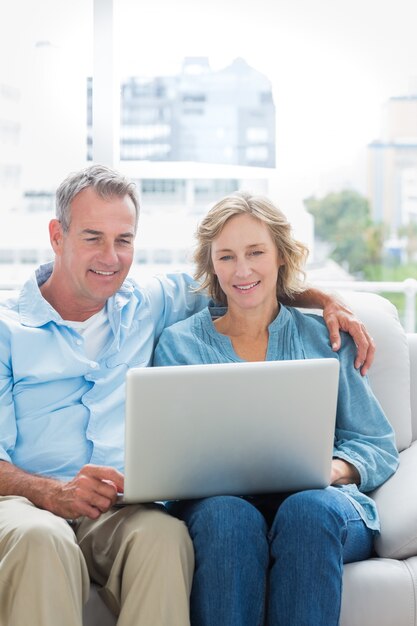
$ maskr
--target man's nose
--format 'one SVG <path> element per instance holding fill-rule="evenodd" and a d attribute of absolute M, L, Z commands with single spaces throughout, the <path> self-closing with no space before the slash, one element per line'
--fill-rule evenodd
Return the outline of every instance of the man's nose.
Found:
<path fill-rule="evenodd" d="M 117 262 L 118 258 L 114 243 L 112 242 L 108 242 L 103 245 L 101 250 L 100 259 L 103 262 L 109 265 L 111 265 Z"/>

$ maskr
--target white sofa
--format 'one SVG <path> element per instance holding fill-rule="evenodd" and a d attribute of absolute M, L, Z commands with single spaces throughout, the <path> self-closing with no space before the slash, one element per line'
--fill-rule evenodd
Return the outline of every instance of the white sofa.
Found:
<path fill-rule="evenodd" d="M 416 626 L 417 622 L 417 334 L 406 335 L 399 322 L 396 309 L 389 301 L 375 294 L 359 293 L 342 293 L 344 297 L 366 325 L 376 342 L 377 350 L 374 364 L 369 375 L 372 387 L 394 428 L 401 460 L 397 473 L 373 494 L 378 504 L 381 519 L 382 531 L 375 543 L 375 557 L 366 561 L 350 564 L 345 567 L 341 622 L 339 626 Z M 92 585 L 92 594 L 85 608 L 85 626 L 114 626 L 117 622 L 104 606 L 97 594 L 97 588 Z"/>
<path fill-rule="evenodd" d="M 363 562 L 350 564 L 345 567 L 341 622 L 341 626 L 416 626 L 417 622 L 417 334 L 406 335 L 400 325 L 395 307 L 387 300 L 374 294 L 356 293 L 342 295 L 367 326 L 377 345 L 375 361 L 369 375 L 372 387 L 394 428 L 401 460 L 400 467 L 395 475 L 373 494 L 378 505 L 381 519 L 382 531 L 375 543 L 375 557 Z M 116 626 L 116 619 L 100 600 L 98 587 L 92 584 L 90 597 L 84 611 L 84 626 Z"/>

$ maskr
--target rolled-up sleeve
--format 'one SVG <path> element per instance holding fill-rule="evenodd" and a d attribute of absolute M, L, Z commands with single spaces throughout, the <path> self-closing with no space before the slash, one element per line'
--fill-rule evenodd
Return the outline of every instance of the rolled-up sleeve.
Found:
<path fill-rule="evenodd" d="M 358 470 L 361 481 L 359 486 L 361 491 L 366 492 L 373 490 L 387 480 L 397 470 L 399 459 L 393 430 L 378 401 L 371 390 L 368 380 L 362 377 L 359 371 L 353 367 L 356 347 L 350 338 L 345 338 L 340 353 L 340 375 L 335 437 L 334 456 L 352 463 Z"/>

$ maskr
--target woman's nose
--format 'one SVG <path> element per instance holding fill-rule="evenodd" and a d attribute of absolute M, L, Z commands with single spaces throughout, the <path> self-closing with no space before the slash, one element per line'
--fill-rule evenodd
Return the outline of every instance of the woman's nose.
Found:
<path fill-rule="evenodd" d="M 246 259 L 241 259 L 243 260 L 238 260 L 236 266 L 236 275 L 240 277 L 245 277 L 251 274 L 251 269 L 250 265 Z"/>

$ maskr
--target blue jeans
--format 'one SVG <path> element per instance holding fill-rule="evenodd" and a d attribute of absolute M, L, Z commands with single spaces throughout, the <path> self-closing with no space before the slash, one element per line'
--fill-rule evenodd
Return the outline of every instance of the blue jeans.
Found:
<path fill-rule="evenodd" d="M 186 522 L 194 545 L 196 562 L 191 598 L 191 626 L 338 626 L 341 603 L 343 564 L 368 558 L 372 554 L 373 532 L 367 528 L 350 500 L 335 487 L 322 490 L 303 491 L 298 493 L 249 499 L 231 496 L 219 496 L 198 500 L 170 503 L 169 511 Z"/>

